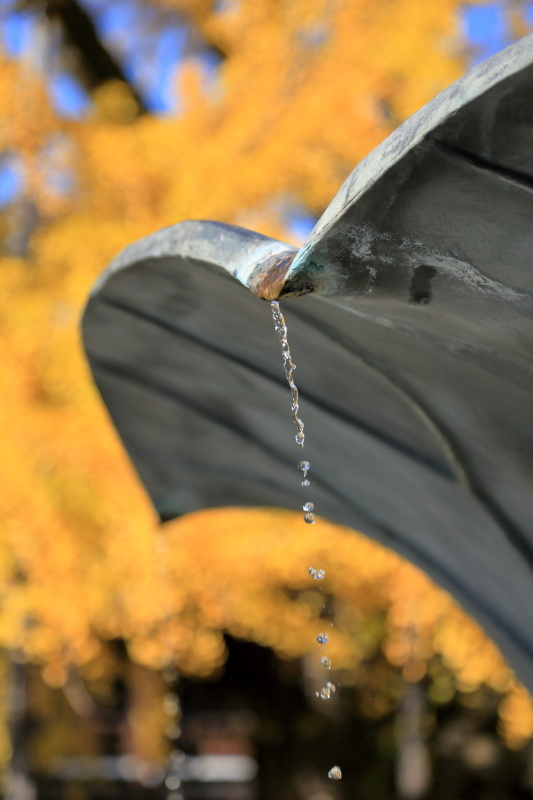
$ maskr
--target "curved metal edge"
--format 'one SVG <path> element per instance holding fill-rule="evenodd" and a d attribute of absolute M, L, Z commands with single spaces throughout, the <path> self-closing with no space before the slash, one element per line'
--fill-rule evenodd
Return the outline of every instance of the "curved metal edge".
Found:
<path fill-rule="evenodd" d="M 480 64 L 464 75 L 409 118 L 357 165 L 347 178 L 303 244 L 288 273 L 281 295 L 286 296 L 311 292 L 326 294 L 335 294 L 342 289 L 342 282 L 333 269 L 325 274 L 322 267 L 313 261 L 313 249 L 324 239 L 347 210 L 352 206 L 410 153 L 417 148 L 439 128 L 493 88 L 525 70 L 533 63 L 533 34 L 530 34 Z"/>
<path fill-rule="evenodd" d="M 139 262 L 155 258 L 176 257 L 191 259 L 222 269 L 235 278 L 259 298 L 268 301 L 276 299 L 283 287 L 287 273 L 298 251 L 296 247 L 240 227 L 212 221 L 197 220 L 181 222 L 158 231 L 135 242 L 124 249 L 111 263 L 94 284 L 91 296 L 99 294 L 113 275 Z"/>

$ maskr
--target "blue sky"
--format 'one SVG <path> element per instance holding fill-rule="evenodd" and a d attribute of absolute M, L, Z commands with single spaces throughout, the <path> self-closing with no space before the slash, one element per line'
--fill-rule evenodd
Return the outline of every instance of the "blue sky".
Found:
<path fill-rule="evenodd" d="M 481 5 L 471 6 L 465 6 L 462 13 L 463 28 L 466 38 L 474 48 L 473 64 L 479 63 L 504 48 L 511 43 L 512 39 L 506 23 L 504 5 L 503 1 Z"/>

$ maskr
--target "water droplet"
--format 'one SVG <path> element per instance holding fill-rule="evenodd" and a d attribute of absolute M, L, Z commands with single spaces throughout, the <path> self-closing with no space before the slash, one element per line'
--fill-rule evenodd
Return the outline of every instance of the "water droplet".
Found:
<path fill-rule="evenodd" d="M 301 460 L 298 465 L 298 469 L 303 472 L 304 472 L 304 474 L 308 472 L 310 468 L 310 462 L 305 460 Z"/>
<path fill-rule="evenodd" d="M 328 778 L 332 779 L 333 780 L 341 780 L 342 776 L 342 773 L 340 767 L 336 765 L 336 766 L 332 767 L 328 773 Z"/>
<path fill-rule="evenodd" d="M 170 716 L 177 714 L 180 709 L 179 700 L 178 696 L 173 693 L 166 693 L 163 699 L 163 709 L 166 714 Z"/>
<path fill-rule="evenodd" d="M 162 677 L 165 683 L 170 684 L 177 682 L 179 676 L 178 672 L 173 666 L 168 666 L 163 669 L 162 673 Z"/>
<path fill-rule="evenodd" d="M 331 669 L 331 662 L 329 658 L 325 656 L 321 658 L 321 664 L 327 669 Z"/>
<path fill-rule="evenodd" d="M 180 738 L 182 731 L 180 725 L 174 724 L 167 727 L 165 731 L 165 735 L 170 739 L 176 739 Z"/>
<path fill-rule="evenodd" d="M 287 337 L 287 329 L 283 315 L 280 309 L 278 301 L 271 301 L 271 308 L 274 324 L 275 331 L 281 343 L 283 365 L 287 380 L 289 384 L 291 392 L 291 409 L 294 422 L 298 431 L 295 438 L 297 445 L 303 447 L 305 442 L 305 438 L 303 430 L 304 426 L 302 420 L 298 417 L 299 405 L 298 406 L 299 398 L 298 390 L 293 379 L 293 371 L 297 368 L 292 360 Z"/>
<path fill-rule="evenodd" d="M 330 699 L 331 695 L 331 690 L 326 686 L 327 687 L 323 687 L 320 693 L 320 697 L 323 699 Z"/>
<path fill-rule="evenodd" d="M 331 682 L 327 682 L 326 684 L 326 688 L 329 689 L 330 693 L 333 694 L 336 692 L 336 688 L 335 684 Z"/>
<path fill-rule="evenodd" d="M 306 487 L 310 486 L 310 482 L 308 479 L 304 479 L 301 483 L 302 487 L 306 488 Z"/>
<path fill-rule="evenodd" d="M 317 641 L 322 644 L 327 643 L 329 637 L 327 633 L 323 632 L 319 633 L 317 637 Z"/>
<path fill-rule="evenodd" d="M 313 578 L 315 580 L 322 580 L 325 576 L 325 571 L 322 569 L 314 569 L 311 565 L 308 569 L 309 573 Z"/>
<path fill-rule="evenodd" d="M 315 515 L 311 512 L 307 513 L 306 513 L 304 517 L 304 521 L 309 524 L 314 524 L 315 522 Z"/>
<path fill-rule="evenodd" d="M 307 512 L 310 512 L 314 510 L 314 504 L 311 502 L 306 502 L 303 506 L 303 510 Z"/>

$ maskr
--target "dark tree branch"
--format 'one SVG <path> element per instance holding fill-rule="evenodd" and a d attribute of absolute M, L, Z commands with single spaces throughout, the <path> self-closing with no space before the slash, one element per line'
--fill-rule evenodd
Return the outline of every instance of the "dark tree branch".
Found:
<path fill-rule="evenodd" d="M 40 8 L 49 20 L 58 24 L 61 28 L 65 48 L 72 62 L 72 53 L 76 57 L 73 69 L 77 77 L 88 92 L 92 93 L 105 84 L 117 80 L 123 82 L 129 89 L 137 105 L 139 114 L 147 113 L 147 107 L 136 89 L 127 78 L 119 63 L 102 43 L 90 16 L 76 0 L 21 0 L 18 7 L 27 8 Z"/>

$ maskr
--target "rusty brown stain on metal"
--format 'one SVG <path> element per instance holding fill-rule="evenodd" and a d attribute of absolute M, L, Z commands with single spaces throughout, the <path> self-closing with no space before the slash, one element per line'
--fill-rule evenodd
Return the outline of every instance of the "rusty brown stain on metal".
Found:
<path fill-rule="evenodd" d="M 287 274 L 292 263 L 298 251 L 292 250 L 286 253 L 268 257 L 256 266 L 250 276 L 247 282 L 248 287 L 254 294 L 262 299 L 269 301 L 276 300 L 284 286 Z"/>

